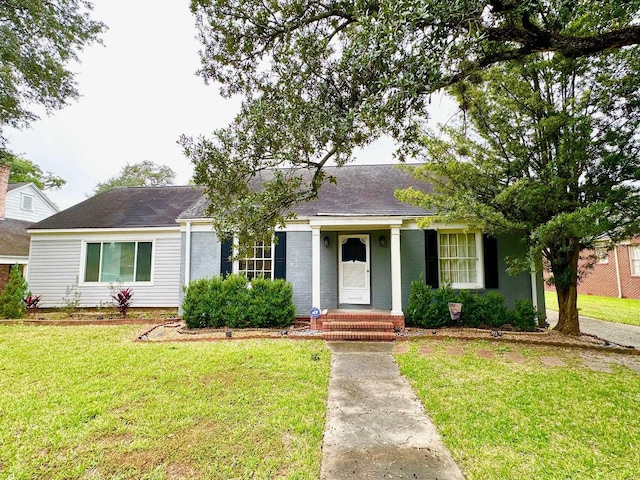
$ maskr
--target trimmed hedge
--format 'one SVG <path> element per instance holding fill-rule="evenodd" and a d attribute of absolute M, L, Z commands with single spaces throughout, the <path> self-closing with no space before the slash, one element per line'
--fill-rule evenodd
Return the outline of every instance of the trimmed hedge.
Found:
<path fill-rule="evenodd" d="M 433 289 L 419 280 L 411 282 L 411 287 L 406 319 L 406 325 L 425 328 L 435 328 L 452 324 L 448 306 L 449 302 L 462 303 L 460 322 L 463 326 L 474 327 L 487 326 L 493 328 L 498 328 L 509 323 L 514 329 L 524 331 L 532 331 L 536 329 L 537 321 L 537 312 L 529 300 L 516 300 L 514 310 L 508 309 L 505 304 L 505 297 L 497 292 L 487 292 L 483 294 L 472 293 L 466 290 L 455 291 L 447 286 Z"/>
<path fill-rule="evenodd" d="M 293 292 L 291 284 L 282 279 L 270 280 L 255 278 L 250 283 L 244 275 L 230 275 L 224 278 L 216 277 L 192 281 L 186 288 L 182 305 L 183 313 L 182 317 L 189 328 L 220 327 L 225 326 L 231 328 L 264 328 L 289 326 L 293 323 L 295 316 L 295 308 L 293 304 Z"/>

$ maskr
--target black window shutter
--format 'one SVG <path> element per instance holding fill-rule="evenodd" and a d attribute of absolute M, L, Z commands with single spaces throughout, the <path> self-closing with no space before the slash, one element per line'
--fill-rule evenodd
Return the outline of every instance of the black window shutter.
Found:
<path fill-rule="evenodd" d="M 495 289 L 499 288 L 498 253 L 497 238 L 486 235 L 483 235 L 484 270 L 484 274 L 485 288 L 491 289 Z"/>
<path fill-rule="evenodd" d="M 226 276 L 232 273 L 232 258 L 233 252 L 232 241 L 230 239 L 224 240 L 221 245 L 221 257 L 220 276 Z"/>
<path fill-rule="evenodd" d="M 274 274 L 274 278 L 286 279 L 286 232 L 276 232 L 275 235 L 277 239 L 277 243 L 275 247 L 275 257 Z"/>
<path fill-rule="evenodd" d="M 438 256 L 437 239 L 437 230 L 425 230 L 425 252 L 426 270 L 425 283 L 432 288 L 439 288 Z"/>

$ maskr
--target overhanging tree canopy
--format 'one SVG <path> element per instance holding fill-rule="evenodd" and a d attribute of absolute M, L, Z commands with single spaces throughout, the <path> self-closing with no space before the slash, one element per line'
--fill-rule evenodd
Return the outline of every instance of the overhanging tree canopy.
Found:
<path fill-rule="evenodd" d="M 331 160 L 340 166 L 351 159 L 353 150 L 387 133 L 404 146 L 415 145 L 424 122 L 431 93 L 466 78 L 474 78 L 479 70 L 494 64 L 524 57 L 537 52 L 554 52 L 567 58 L 600 55 L 640 42 L 640 27 L 633 22 L 639 16 L 640 0 L 575 1 L 557 0 L 470 0 L 452 1 L 430 0 L 357 1 L 273 0 L 191 0 L 203 46 L 201 75 L 208 81 L 220 83 L 223 95 L 242 95 L 245 100 L 238 116 L 229 127 L 214 132 L 212 139 L 181 138 L 182 145 L 195 166 L 195 181 L 207 186 L 217 233 L 237 232 L 241 241 L 253 240 L 282 221 L 292 204 L 314 197 L 324 178 L 321 167 Z M 272 167 L 287 167 L 259 192 L 248 187 L 259 172 Z M 312 175 L 303 177 L 298 169 L 312 170 Z"/>
<path fill-rule="evenodd" d="M 88 16 L 93 4 L 86 0 L 3 0 L 0 4 L 0 138 L 4 127 L 9 126 L 22 128 L 39 117 L 33 110 L 33 105 L 42 105 L 47 112 L 63 107 L 69 99 L 77 98 L 78 93 L 69 64 L 77 59 L 77 53 L 90 43 L 97 41 L 98 35 L 107 28 L 101 23 L 93 20 Z"/>
<path fill-rule="evenodd" d="M 401 199 L 439 211 L 440 220 L 449 221 L 462 219 L 489 232 L 515 234 L 527 239 L 531 255 L 512 265 L 520 270 L 530 270 L 532 262 L 541 257 L 547 261 L 552 271 L 560 308 L 559 331 L 571 334 L 580 333 L 576 306 L 577 281 L 595 259 L 581 253 L 603 238 L 614 241 L 628 237 L 640 231 L 640 63 L 635 49 L 616 52 L 609 57 L 586 60 L 549 55 L 492 67 L 477 86 L 464 81 L 452 88 L 465 114 L 463 121 L 443 129 L 444 134 L 425 135 L 415 150 L 425 156 L 425 165 L 412 170 L 414 175 L 434 185 L 433 194 L 409 189 L 398 193 Z"/>

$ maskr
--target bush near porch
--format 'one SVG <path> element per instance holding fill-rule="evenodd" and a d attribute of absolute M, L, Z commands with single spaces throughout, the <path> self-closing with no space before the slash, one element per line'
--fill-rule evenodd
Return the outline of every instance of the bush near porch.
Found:
<path fill-rule="evenodd" d="M 249 282 L 244 275 L 230 275 L 224 278 L 218 276 L 192 281 L 185 289 L 185 296 L 182 304 L 183 312 L 182 318 L 189 328 L 221 327 L 238 328 L 260 328 L 283 327 L 291 325 L 295 318 L 295 307 L 293 303 L 293 290 L 291 284 L 281 279 L 269 280 L 256 277 Z"/>
<path fill-rule="evenodd" d="M 478 327 L 485 326 L 493 328 L 499 328 L 507 324 L 511 325 L 514 329 L 524 331 L 532 331 L 536 329 L 537 321 L 537 312 L 529 300 L 516 300 L 514 310 L 508 309 L 505 304 L 505 297 L 497 292 L 487 292 L 483 294 L 472 293 L 466 290 L 456 291 L 446 285 L 435 290 L 421 281 L 417 280 L 412 282 L 406 319 L 406 325 L 424 328 L 435 328 L 453 324 L 449 311 L 448 303 L 453 302 L 462 304 L 461 316 L 458 324 L 470 327 Z"/>

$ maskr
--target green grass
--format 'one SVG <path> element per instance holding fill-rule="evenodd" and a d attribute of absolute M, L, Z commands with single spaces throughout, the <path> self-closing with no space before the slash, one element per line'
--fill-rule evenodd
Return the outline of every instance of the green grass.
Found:
<path fill-rule="evenodd" d="M 0 478 L 25 479 L 71 479 L 76 478 L 121 479 L 207 478 L 300 479 L 317 478 L 319 474 L 330 359 L 330 354 L 322 342 L 273 340 L 188 343 L 132 343 L 141 327 L 54 327 L 0 326 Z"/>
<path fill-rule="evenodd" d="M 634 299 L 619 298 L 585 295 L 578 295 L 578 306 L 580 315 L 616 323 L 640 326 L 640 300 Z M 558 310 L 557 296 L 555 292 L 545 292 L 545 297 L 546 307 L 552 310 Z"/>
<path fill-rule="evenodd" d="M 540 480 L 577 479 L 640 479 L 640 451 L 637 446 L 640 435 L 640 376 L 625 367 L 616 367 L 613 374 L 593 372 L 580 364 L 574 353 L 568 353 L 569 368 L 545 368 L 537 357 L 541 355 L 558 355 L 562 350 L 539 347 L 520 350 L 528 362 L 523 365 L 513 363 L 501 357 L 501 353 L 517 347 L 476 342 L 463 344 L 466 352 L 462 358 L 445 354 L 445 347 L 459 343 L 434 343 L 435 354 L 424 357 L 417 354 L 417 343 L 413 344 L 409 353 L 396 356 L 402 372 L 411 382 L 467 479 L 535 479 Z M 496 359 L 479 359 L 476 353 L 477 348 L 493 349 L 496 353 Z"/>

